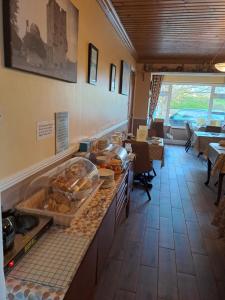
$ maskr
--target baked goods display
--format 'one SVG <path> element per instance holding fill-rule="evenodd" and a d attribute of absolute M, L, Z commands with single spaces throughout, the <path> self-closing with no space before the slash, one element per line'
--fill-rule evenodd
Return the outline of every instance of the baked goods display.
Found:
<path fill-rule="evenodd" d="M 116 177 L 117 176 L 121 174 L 126 167 L 127 162 L 129 161 L 128 156 L 128 154 L 125 148 L 124 148 L 119 145 L 114 145 L 110 144 L 104 151 L 100 152 L 96 155 L 96 163 L 98 168 L 109 169 L 110 169 L 115 172 L 114 173 Z"/>
<path fill-rule="evenodd" d="M 114 171 L 115 175 L 118 175 L 122 173 L 123 171 L 122 161 L 119 159 L 113 159 L 110 161 L 109 168 L 112 169 Z"/>
<path fill-rule="evenodd" d="M 108 140 L 106 139 L 101 139 L 97 141 L 99 142 L 97 144 L 98 150 L 102 151 L 103 150 L 107 148 L 108 144 Z"/>
<path fill-rule="evenodd" d="M 98 165 L 107 164 L 109 159 L 108 155 L 102 155 L 100 156 L 96 156 L 96 162 Z"/>
<path fill-rule="evenodd" d="M 24 201 L 24 206 L 23 204 L 19 207 L 27 209 L 34 212 L 53 216 L 58 221 L 55 223 L 64 225 L 70 223 L 68 222 L 54 216 L 67 216 L 69 221 L 73 217 L 77 210 L 86 200 L 89 196 L 94 194 L 100 185 L 99 175 L 97 167 L 90 161 L 83 158 L 77 157 L 69 160 L 46 173 L 38 177 L 29 184 L 25 192 Z"/>
<path fill-rule="evenodd" d="M 80 199 L 80 194 L 78 198 L 76 196 L 78 192 L 91 191 L 93 186 L 95 186 L 98 181 L 99 177 L 97 168 L 88 160 L 81 158 L 75 158 L 76 162 L 70 166 L 66 168 L 58 174 L 53 177 L 50 182 L 50 188 L 53 192 L 57 191 L 63 193 L 71 200 Z"/>
<path fill-rule="evenodd" d="M 48 197 L 45 202 L 43 208 L 48 210 L 57 212 L 62 213 L 67 213 L 71 211 L 71 201 L 67 199 L 67 197 L 62 194 L 58 192 L 53 192 L 48 195 Z"/>

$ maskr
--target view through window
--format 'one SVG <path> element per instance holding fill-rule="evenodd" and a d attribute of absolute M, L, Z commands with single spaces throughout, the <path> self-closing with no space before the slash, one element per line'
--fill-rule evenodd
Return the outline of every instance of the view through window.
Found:
<path fill-rule="evenodd" d="M 186 121 L 190 122 L 193 125 L 198 125 L 200 126 L 211 123 L 213 125 L 223 125 L 225 122 L 225 86 L 208 85 L 178 84 L 164 83 L 162 85 L 158 103 L 154 116 L 157 118 L 163 118 L 167 124 L 179 127 L 184 125 Z"/>

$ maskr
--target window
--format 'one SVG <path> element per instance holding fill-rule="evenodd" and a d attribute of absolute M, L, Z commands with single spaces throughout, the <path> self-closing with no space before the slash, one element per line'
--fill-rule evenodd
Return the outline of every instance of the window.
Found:
<path fill-rule="evenodd" d="M 210 122 L 215 125 L 219 125 L 224 124 L 225 120 L 225 86 L 205 85 L 181 84 L 177 84 L 163 83 L 161 89 L 158 104 L 154 116 L 158 118 L 164 118 L 165 122 L 173 126 L 183 127 L 185 122 L 188 121 L 194 125 L 203 125 Z"/>

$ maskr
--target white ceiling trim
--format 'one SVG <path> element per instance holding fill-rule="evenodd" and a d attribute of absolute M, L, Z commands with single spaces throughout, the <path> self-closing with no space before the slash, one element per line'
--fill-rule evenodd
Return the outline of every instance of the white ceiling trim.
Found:
<path fill-rule="evenodd" d="M 122 41 L 129 51 L 134 58 L 137 58 L 137 53 L 131 41 L 118 16 L 110 0 L 97 0 L 97 1 L 105 14 Z"/>

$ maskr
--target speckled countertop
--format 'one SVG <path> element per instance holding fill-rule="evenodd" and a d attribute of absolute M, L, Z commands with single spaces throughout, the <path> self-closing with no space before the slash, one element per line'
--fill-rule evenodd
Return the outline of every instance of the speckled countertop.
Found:
<path fill-rule="evenodd" d="M 96 194 L 84 207 L 74 218 L 71 223 L 70 227 L 65 229 L 65 233 L 72 234 L 79 236 L 84 237 L 88 239 L 88 243 L 85 244 L 82 249 L 82 254 L 74 268 L 73 276 L 74 276 L 79 267 L 80 264 L 86 253 L 88 248 L 94 237 L 117 191 L 118 187 L 124 178 L 124 174 L 122 174 L 116 179 L 115 184 L 112 188 L 99 190 Z M 64 297 L 69 286 L 66 288 L 54 288 L 49 286 L 37 284 L 35 282 L 31 282 L 24 280 L 20 280 L 10 277 L 10 273 L 6 279 L 7 300 L 62 300 Z"/>

